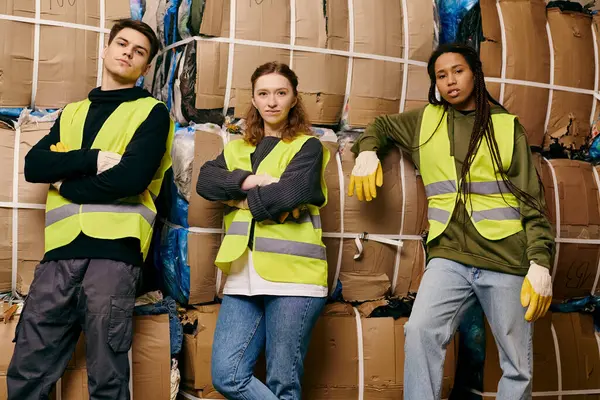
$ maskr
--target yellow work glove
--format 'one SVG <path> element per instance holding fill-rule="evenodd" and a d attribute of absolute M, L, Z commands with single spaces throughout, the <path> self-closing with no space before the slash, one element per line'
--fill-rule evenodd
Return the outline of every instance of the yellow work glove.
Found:
<path fill-rule="evenodd" d="M 68 152 L 69 150 L 69 149 L 64 143 L 60 142 L 59 142 L 55 144 L 57 145 L 52 145 L 50 146 L 50 150 L 54 152 Z"/>
<path fill-rule="evenodd" d="M 552 280 L 548 269 L 537 264 L 531 260 L 529 270 L 522 286 L 520 299 L 523 307 L 528 307 L 525 317 L 527 321 L 532 322 L 544 316 L 549 308 L 552 300 Z"/>
<path fill-rule="evenodd" d="M 370 201 L 377 197 L 377 192 L 376 187 L 381 187 L 383 183 L 383 174 L 381 164 L 375 152 L 373 151 L 362 151 L 355 160 L 355 165 L 352 171 L 348 190 L 348 194 L 351 198 L 356 190 L 358 201 Z"/>
<path fill-rule="evenodd" d="M 286 212 L 282 213 L 279 219 L 280 223 L 283 223 L 288 218 L 290 213 L 289 212 Z M 295 208 L 292 212 L 292 214 L 293 218 L 298 219 L 300 216 L 300 212 L 299 208 Z"/>

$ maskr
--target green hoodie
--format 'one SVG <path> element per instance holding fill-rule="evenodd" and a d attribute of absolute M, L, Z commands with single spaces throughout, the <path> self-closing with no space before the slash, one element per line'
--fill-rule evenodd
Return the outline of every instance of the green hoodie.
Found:
<path fill-rule="evenodd" d="M 474 267 L 523 276 L 527 274 L 530 260 L 549 269 L 554 253 L 554 239 L 549 222 L 543 214 L 521 202 L 520 208 L 524 230 L 501 240 L 491 241 L 480 235 L 469 218 L 465 218 L 464 205 L 461 201 L 457 206 L 450 222 L 443 234 L 428 244 L 428 261 L 434 258 L 444 258 Z M 419 168 L 419 135 L 424 108 L 399 114 L 380 116 L 372 123 L 354 144 L 352 151 L 356 154 L 362 151 L 377 151 L 382 158 L 389 146 L 396 144 L 411 154 L 415 165 Z M 538 200 L 545 208 L 545 200 L 523 126 L 515 119 L 513 158 L 507 175 L 512 183 Z M 475 118 L 475 112 L 461 113 L 450 107 L 448 111 L 448 130 L 451 150 L 456 162 L 457 177 L 459 176 L 465 159 Z M 507 113 L 502 107 L 491 105 L 491 114 Z"/>

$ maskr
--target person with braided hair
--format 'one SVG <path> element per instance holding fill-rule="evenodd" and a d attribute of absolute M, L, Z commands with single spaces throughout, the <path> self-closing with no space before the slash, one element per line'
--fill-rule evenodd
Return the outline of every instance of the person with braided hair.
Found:
<path fill-rule="evenodd" d="M 545 211 L 543 188 L 533 162 L 525 131 L 518 119 L 492 98 L 486 88 L 481 62 L 475 50 L 462 44 L 444 44 L 434 51 L 428 63 L 428 73 L 430 77 L 429 104 L 421 109 L 376 118 L 351 148 L 357 156 L 351 178 L 348 196 L 356 194 L 359 200 L 373 200 L 383 183 L 380 160 L 389 147 L 395 144 L 410 153 L 423 178 L 428 202 L 427 266 L 408 322 L 405 327 L 405 400 L 440 399 L 445 350 L 468 308 L 479 300 L 498 346 L 503 375 L 499 384 L 497 399 L 531 399 L 532 361 L 532 322 L 546 314 L 552 298 L 552 284 L 549 270 L 554 254 L 554 240 Z"/>

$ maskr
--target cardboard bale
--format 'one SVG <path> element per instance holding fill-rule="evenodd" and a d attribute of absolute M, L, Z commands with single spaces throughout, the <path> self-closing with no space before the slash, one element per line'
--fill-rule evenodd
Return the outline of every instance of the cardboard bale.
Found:
<path fill-rule="evenodd" d="M 30 105 L 31 99 L 33 68 L 34 28 L 33 24 L 3 20 L 0 20 L 0 107 L 26 107 Z M 36 17 L 33 2 L 24 2 L 20 0 L 0 0 L 0 14 L 32 18 Z"/>
<path fill-rule="evenodd" d="M 562 387 L 562 391 L 579 391 L 594 390 L 600 392 L 600 356 L 592 316 L 578 313 L 550 313 L 535 323 L 533 343 L 533 396 L 537 398 L 550 399 L 558 399 L 559 388 Z M 484 399 L 490 399 L 495 398 L 495 393 L 502 374 L 499 361 L 498 350 L 493 336 L 490 329 L 486 323 L 486 357 L 484 369 Z M 577 399 L 599 399 L 599 394 L 594 395 L 574 392 L 567 397 Z M 556 342 L 553 333 L 553 329 L 556 335 Z M 558 353 L 554 351 L 558 347 Z M 560 367 L 560 377 L 558 371 Z"/>
<path fill-rule="evenodd" d="M 594 44 L 592 33 L 592 17 L 586 14 L 570 12 L 562 12 L 557 8 L 550 8 L 547 13 L 548 21 L 552 36 L 554 52 L 554 83 L 559 85 L 593 90 L 595 77 Z M 585 145 L 590 128 L 589 124 L 594 98 L 590 95 L 559 91 L 553 91 L 550 120 L 544 145 L 547 149 L 555 140 L 569 149 L 579 149 Z"/>
<path fill-rule="evenodd" d="M 480 58 L 482 62 L 484 75 L 486 77 L 500 78 L 502 67 L 502 41 L 501 28 L 496 4 L 496 0 L 481 0 L 480 3 L 483 33 L 484 35 L 484 41 L 480 43 Z M 489 93 L 496 99 L 500 97 L 500 84 L 487 82 L 486 85 Z"/>
<path fill-rule="evenodd" d="M 221 233 L 198 233 L 188 232 L 188 261 L 190 268 L 190 294 L 189 303 L 194 304 L 210 302 L 214 300 L 216 292 L 215 288 L 217 273 L 217 269 L 214 263 L 215 258 L 221 243 Z M 196 191 L 192 189 L 190 200 L 188 219 L 190 226 L 198 228 L 221 229 L 223 222 L 223 213 L 224 207 L 222 203 L 209 201 L 198 195 Z M 195 152 L 192 177 L 197 177 L 203 164 L 208 161 L 216 158 L 223 150 L 223 138 L 218 134 L 213 132 L 197 131 L 195 135 Z"/>
<path fill-rule="evenodd" d="M 555 232 L 557 228 L 557 207 L 560 213 L 560 237 L 574 239 L 600 239 L 600 220 L 598 190 L 594 177 L 591 164 L 570 160 L 562 159 L 545 162 L 542 166 L 542 180 L 544 187 L 549 219 Z M 557 301 L 588 296 L 591 292 L 598 272 L 598 266 L 600 258 L 600 246 L 595 244 L 560 243 L 556 245 L 558 250 L 558 261 L 553 282 L 553 300 Z M 555 186 L 552 173 L 554 170 L 558 187 Z M 558 204 L 556 204 L 556 195 L 558 195 Z"/>
<path fill-rule="evenodd" d="M 0 208 L 0 293 L 10 292 L 12 288 L 12 209 Z"/>
<path fill-rule="evenodd" d="M 544 83 L 548 83 L 550 76 L 550 56 L 546 26 L 546 15 L 545 2 L 541 0 L 500 0 L 499 2 L 503 16 L 506 36 L 506 67 L 506 78 Z M 529 144 L 533 146 L 541 146 L 543 142 L 549 92 L 545 89 L 518 85 L 506 84 L 504 93 L 503 104 L 510 112 L 519 116 L 520 121 L 528 134 Z M 502 43 L 497 18 L 497 14 L 492 11 L 495 2 L 488 1 L 482 3 L 482 14 L 483 30 L 487 38 L 488 32 L 491 38 L 489 45 L 484 42 L 482 48 L 482 59 L 487 76 L 494 77 L 500 77 L 497 65 L 501 65 L 501 54 L 496 43 Z M 499 85 L 490 85 L 492 94 L 499 95 Z"/>
<path fill-rule="evenodd" d="M 352 307 L 347 304 L 337 303 L 328 305 L 314 328 L 305 363 L 305 375 L 303 383 L 303 390 L 309 399 L 358 398 L 358 380 L 360 364 L 358 358 L 357 320 Z M 364 398 L 385 399 L 394 399 L 401 398 L 404 375 L 404 325 L 408 319 L 402 318 L 395 320 L 391 317 L 383 318 L 369 318 L 361 317 L 364 371 L 365 394 L 372 393 Z M 454 351 L 454 340 L 448 347 L 443 381 L 442 398 L 446 398 L 452 388 L 455 370 Z"/>
<path fill-rule="evenodd" d="M 353 126 L 367 126 L 377 115 L 398 113 L 399 109 L 402 84 L 402 64 L 392 62 L 358 58 L 354 58 L 353 65 L 351 87 L 348 108 L 348 123 Z M 373 54 L 399 58 L 403 56 L 403 31 L 401 1 L 397 0 L 391 0 L 376 2 L 365 0 L 354 1 L 354 17 L 355 39 L 354 52 Z"/>
<path fill-rule="evenodd" d="M 346 89 L 348 58 L 334 55 L 295 51 L 293 58 L 293 68 L 299 77 L 299 89 L 311 123 L 318 124 L 334 125 L 338 123 L 341 117 Z M 325 13 L 322 0 L 309 0 L 301 2 L 296 2 L 296 34 L 295 43 L 302 46 L 338 50 L 348 50 L 348 2 L 343 0 L 327 1 Z"/>
<path fill-rule="evenodd" d="M 0 240 L 0 292 L 11 291 L 12 251 L 12 231 L 13 213 L 17 213 L 18 228 L 17 243 L 17 276 L 16 289 L 19 294 L 26 295 L 33 278 L 33 273 L 36 266 L 42 258 L 44 253 L 44 236 L 45 214 L 43 209 L 22 209 L 16 210 L 3 207 L 0 211 L 3 236 Z M 15 136 L 15 132 L 11 129 L 0 129 L 0 150 L 4 174 L 2 184 L 0 188 L 0 201 L 9 202 L 15 201 L 42 206 L 45 204 L 48 188 L 48 184 L 33 184 L 26 181 L 24 175 L 24 159 L 28 152 L 41 138 L 47 134 L 53 123 L 48 121 L 43 123 L 24 123 L 20 128 L 20 139 L 18 153 L 18 195 L 13 199 L 13 175 Z"/>
<path fill-rule="evenodd" d="M 423 108 L 428 104 L 428 96 L 430 84 L 430 79 L 426 67 L 422 67 L 413 65 L 408 65 L 408 78 L 405 104 L 404 111 Z"/>
<path fill-rule="evenodd" d="M 318 321 L 313 331 L 308 353 L 304 362 L 305 368 L 303 387 L 304 399 L 345 399 L 358 397 L 358 372 L 359 368 L 356 318 L 352 307 L 346 304 L 335 303 L 327 306 L 324 313 Z M 402 392 L 404 360 L 404 325 L 408 319 L 378 318 L 363 318 L 361 320 L 363 336 L 365 387 L 366 398 L 383 399 L 397 399 Z M 211 351 L 218 313 L 219 305 L 197 307 L 191 312 L 198 323 L 197 336 L 185 335 L 181 361 L 182 385 L 185 391 L 201 398 L 221 398 L 211 396 L 214 390 L 210 374 Z M 453 384 L 455 366 L 454 355 L 454 341 L 448 347 L 443 385 L 443 394 L 446 398 Z M 257 371 L 256 375 L 260 377 L 264 371 Z"/>
<path fill-rule="evenodd" d="M 196 100 L 195 107 L 198 109 L 217 109 L 223 107 L 225 95 L 227 79 L 228 45 L 224 43 L 201 41 L 196 41 L 197 70 L 196 75 Z"/>
<path fill-rule="evenodd" d="M 426 205 L 424 188 L 411 160 L 396 149 L 391 150 L 382 161 L 385 185 L 379 189 L 377 198 L 370 202 L 359 202 L 356 197 L 347 197 L 346 193 L 354 163 L 354 155 L 350 152 L 348 143 L 341 156 L 342 172 L 331 162 L 325 172 L 327 187 L 339 187 L 339 174 L 343 173 L 344 189 L 335 191 L 344 197 L 343 232 L 356 234 L 365 232 L 372 235 L 420 235 L 426 228 Z M 355 239 L 326 239 L 325 243 L 328 247 L 328 262 L 335 262 L 336 267 L 330 266 L 330 274 L 337 266 L 337 257 L 330 253 L 336 253 L 342 242 L 342 256 L 340 273 L 344 299 L 348 301 L 360 301 L 377 299 L 389 294 L 403 296 L 410 292 L 416 292 L 424 268 L 425 260 L 421 241 L 405 240 L 399 252 L 396 247 L 374 241 L 361 241 L 364 249 L 361 259 L 353 259 L 357 251 Z M 322 211 L 322 224 L 324 232 L 341 232 L 341 204 L 330 191 L 327 206 Z M 397 285 L 391 287 L 395 276 Z M 385 279 L 389 284 L 385 285 Z"/>
<path fill-rule="evenodd" d="M 89 91 L 96 86 L 98 66 L 99 36 L 97 32 L 53 26 L 41 25 L 40 30 L 38 83 L 34 102 L 37 107 L 48 108 L 59 108 L 68 103 L 86 98 Z M 34 24 L 6 21 L 0 21 L 0 28 L 0 107 L 24 107 L 31 106 L 34 52 Z M 77 1 L 51 0 L 39 3 L 41 19 L 100 27 L 100 5 L 97 0 Z M 0 5 L 0 13 L 31 18 L 35 17 L 35 3 L 11 0 L 1 0 Z M 107 0 L 105 26 L 109 28 L 116 19 L 130 16 L 129 8 L 120 0 Z"/>

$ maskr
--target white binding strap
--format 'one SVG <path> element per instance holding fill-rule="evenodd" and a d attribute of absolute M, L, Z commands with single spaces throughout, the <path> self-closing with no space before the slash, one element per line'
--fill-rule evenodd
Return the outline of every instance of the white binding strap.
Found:
<path fill-rule="evenodd" d="M 355 318 L 356 323 L 357 339 L 357 348 L 358 362 L 358 400 L 364 400 L 364 395 L 365 379 L 364 354 L 363 331 L 361 318 L 357 308 L 353 307 Z"/>
<path fill-rule="evenodd" d="M 34 26 L 34 37 L 33 60 L 33 72 L 32 76 L 31 99 L 30 103 L 32 109 L 35 109 L 35 103 L 38 86 L 39 71 L 40 53 L 40 42 L 41 38 L 40 35 L 41 27 L 39 21 L 41 21 L 41 0 L 35 0 L 35 18 L 36 22 Z"/>
<path fill-rule="evenodd" d="M 560 350 L 557 337 L 556 331 L 552 322 L 551 325 L 551 330 L 555 351 L 557 371 L 558 383 L 558 393 L 562 392 L 562 367 L 561 363 Z M 558 396 L 558 400 L 562 400 L 562 396 L 560 393 Z"/>
<path fill-rule="evenodd" d="M 202 400 L 202 399 L 185 392 L 181 390 L 177 393 L 186 399 L 191 400 Z"/>
<path fill-rule="evenodd" d="M 499 20 L 500 29 L 501 31 L 502 57 L 501 78 L 499 83 L 501 84 L 500 91 L 499 99 L 498 100 L 500 104 L 504 104 L 505 83 L 506 79 L 507 59 L 507 44 L 505 24 L 501 7 L 500 0 L 497 0 L 496 4 Z M 491 82 L 494 80 L 485 79 Z"/>
<path fill-rule="evenodd" d="M 555 55 L 553 45 L 553 41 L 550 26 L 548 22 L 546 24 L 546 30 L 548 39 L 550 56 L 550 85 L 553 86 L 554 84 L 554 77 L 555 63 L 554 59 Z M 553 89 L 549 90 L 545 122 L 544 127 L 544 133 L 548 132 L 549 122 L 550 122 L 551 112 L 553 100 Z"/>
<path fill-rule="evenodd" d="M 404 162 L 404 155 L 403 151 L 399 148 L 400 154 L 400 169 L 402 197 L 401 221 L 400 226 L 400 230 L 399 235 L 402 236 L 404 231 L 404 227 L 406 208 L 406 180 Z M 402 241 L 399 241 L 399 244 L 396 249 L 396 253 L 393 272 L 391 291 L 392 294 L 395 294 L 401 260 L 402 252 Z"/>
<path fill-rule="evenodd" d="M 402 0 L 401 5 L 402 9 L 403 27 L 404 43 L 403 56 L 404 60 L 409 58 L 410 35 L 409 31 L 408 16 L 407 4 L 406 0 Z M 399 110 L 400 113 L 405 110 L 405 106 L 407 93 L 408 83 L 408 71 L 409 67 L 406 62 L 403 66 L 403 77 Z"/>
<path fill-rule="evenodd" d="M 543 159 L 548 165 L 551 172 L 554 187 L 555 209 L 555 215 L 556 219 L 555 222 L 556 236 L 555 240 L 556 244 L 555 255 L 554 263 L 552 271 L 552 281 L 554 281 L 556 275 L 559 259 L 560 252 L 561 234 L 561 220 L 560 203 L 559 188 L 555 170 L 551 162 L 548 159 L 544 158 Z"/>
<path fill-rule="evenodd" d="M 50 20 L 42 19 L 38 17 L 34 18 L 24 17 L 2 14 L 0 14 L 0 20 L 4 20 L 18 22 L 41 25 L 60 27 L 77 29 L 95 32 L 109 33 L 110 31 L 107 29 L 81 24 Z"/>
<path fill-rule="evenodd" d="M 594 23 L 592 21 L 591 27 L 593 44 L 594 48 L 594 63 L 595 65 L 594 69 L 595 73 L 594 88 L 594 92 L 597 93 L 599 88 L 600 71 L 599 70 L 599 52 L 597 40 L 597 35 Z M 590 125 L 593 124 L 595 117 L 597 105 L 595 99 L 594 100 L 592 105 L 592 109 L 590 119 Z"/>
<path fill-rule="evenodd" d="M 343 105 L 342 116 L 348 108 L 349 99 L 351 92 L 351 86 L 353 71 L 353 62 L 354 60 L 352 54 L 348 58 L 347 74 L 347 78 Z M 349 30 L 349 53 L 354 54 L 355 29 L 354 8 L 354 4 L 353 0 L 348 0 Z M 342 198 L 345 194 L 341 193 Z M 343 215 L 343 208 L 342 213 Z"/>
<path fill-rule="evenodd" d="M 11 290 L 14 297 L 18 296 L 17 291 L 18 265 L 18 208 L 12 208 L 12 248 L 11 271 Z M 18 203 L 19 183 L 20 146 L 21 136 L 21 128 L 19 124 L 15 129 L 14 138 L 13 161 L 13 178 L 12 195 L 13 203 Z"/>
<path fill-rule="evenodd" d="M 345 197 L 345 186 L 344 175 L 342 167 L 341 157 L 339 151 L 335 155 L 336 163 L 338 171 L 338 176 L 340 188 L 340 243 L 338 252 L 338 256 L 336 264 L 336 268 L 334 278 L 330 291 L 330 295 L 333 295 L 337 286 L 338 281 L 341 269 L 343 255 L 344 233 L 344 219 Z M 326 237 L 324 233 L 322 237 Z"/>
<path fill-rule="evenodd" d="M 224 102 L 223 111 L 223 115 L 227 115 L 228 110 L 231 96 L 232 86 L 233 73 L 234 59 L 234 42 L 235 38 L 236 18 L 236 14 L 237 0 L 231 0 L 230 5 L 230 35 L 229 39 L 228 60 L 227 76 Z M 163 52 L 167 51 L 170 48 L 175 48 L 176 43 L 167 47 Z M 195 36 L 185 40 L 194 40 Z"/>
<path fill-rule="evenodd" d="M 106 16 L 105 0 L 99 0 L 100 14 L 100 28 L 101 30 L 99 34 L 98 55 L 97 65 L 98 69 L 97 70 L 97 79 L 96 84 L 98 87 L 101 86 L 102 82 L 103 64 L 102 55 L 104 47 L 105 35 L 104 31 L 106 24 L 105 22 Z"/>
<path fill-rule="evenodd" d="M 293 48 L 290 51 L 289 65 L 290 69 L 293 69 L 294 50 L 293 49 L 295 45 L 296 35 L 296 0 L 290 0 L 290 46 Z"/>

